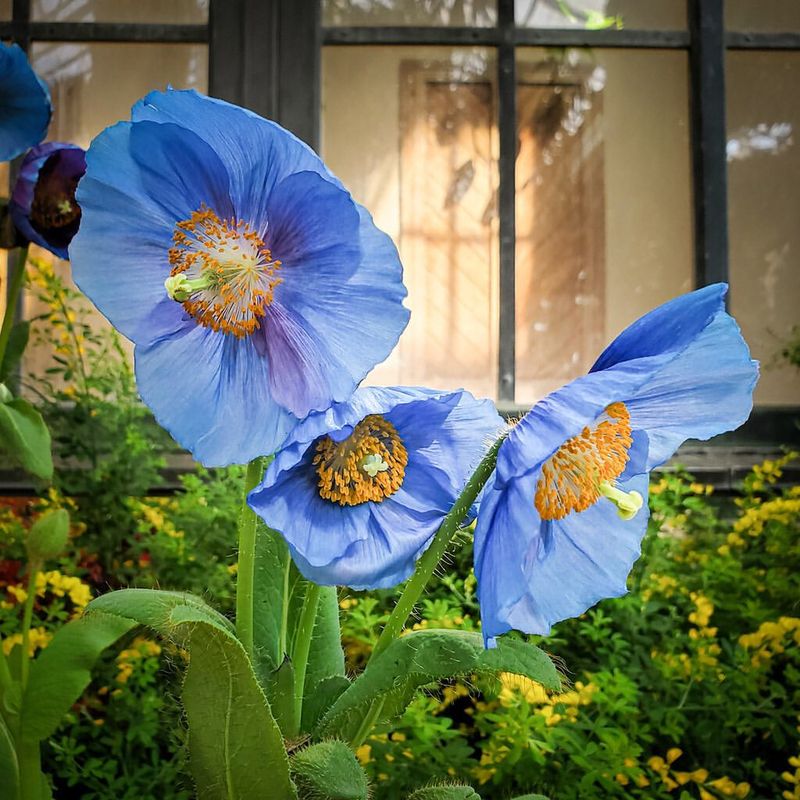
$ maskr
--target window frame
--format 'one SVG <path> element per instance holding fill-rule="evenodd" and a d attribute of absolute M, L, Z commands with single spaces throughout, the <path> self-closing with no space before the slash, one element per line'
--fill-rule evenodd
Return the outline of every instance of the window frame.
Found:
<path fill-rule="evenodd" d="M 13 0 L 11 21 L 0 22 L 0 39 L 13 39 L 26 51 L 34 41 L 157 43 L 192 43 L 209 45 L 209 94 L 246 106 L 281 123 L 316 148 L 319 144 L 321 63 L 322 46 L 409 45 L 486 46 L 496 50 L 499 147 L 499 308 L 497 405 L 504 412 L 519 412 L 515 404 L 515 244 L 516 48 L 533 46 L 595 48 L 672 49 L 686 52 L 689 64 L 690 129 L 696 287 L 728 279 L 728 214 L 725 103 L 725 57 L 728 50 L 800 50 L 800 33 L 725 32 L 723 0 L 687 0 L 687 29 L 670 31 L 634 29 L 606 30 L 520 28 L 515 25 L 515 0 L 497 0 L 497 21 L 493 27 L 362 26 L 322 27 L 321 0 L 209 0 L 208 22 L 204 24 L 174 24 L 36 21 L 31 19 L 31 0 Z M 799 406 L 757 408 L 743 430 L 724 439 L 752 444 L 800 443 L 800 435 L 794 421 L 800 412 Z M 9 259 L 9 271 L 17 267 Z"/>

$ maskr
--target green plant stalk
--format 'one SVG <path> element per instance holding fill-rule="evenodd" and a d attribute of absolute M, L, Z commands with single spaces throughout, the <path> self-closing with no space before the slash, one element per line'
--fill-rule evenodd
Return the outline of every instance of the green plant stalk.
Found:
<path fill-rule="evenodd" d="M 304 695 L 305 680 L 312 638 L 316 619 L 321 587 L 313 582 L 307 581 L 307 588 L 296 636 L 294 650 L 292 657 L 292 665 L 294 669 L 294 709 L 293 722 L 296 729 L 291 733 L 296 734 L 299 730 L 302 717 L 302 710 Z"/>
<path fill-rule="evenodd" d="M 27 590 L 27 595 L 24 608 L 22 631 L 22 638 L 20 660 L 21 667 L 20 672 L 23 693 L 27 685 L 29 670 L 29 663 L 30 659 L 29 650 L 30 629 L 32 620 L 32 616 L 36 593 L 36 581 L 41 564 L 35 562 L 29 562 L 29 572 Z"/>
<path fill-rule="evenodd" d="M 39 742 L 23 741 L 18 746 L 17 752 L 20 778 L 20 800 L 41 800 L 46 796 L 43 791 L 45 779 L 41 769 L 41 751 Z"/>
<path fill-rule="evenodd" d="M 4 362 L 5 353 L 12 329 L 14 325 L 18 300 L 24 279 L 28 253 L 28 246 L 19 249 L 17 265 L 9 285 L 4 316 L 0 333 L 0 365 Z"/>
<path fill-rule="evenodd" d="M 352 750 L 354 751 L 363 744 L 369 735 L 380 714 L 383 709 L 384 703 L 384 699 L 373 702 L 369 710 L 355 734 L 350 744 Z"/>
<path fill-rule="evenodd" d="M 261 480 L 264 466 L 262 457 L 258 457 L 250 462 L 247 467 L 243 500 L 238 523 L 238 553 L 236 603 L 236 627 L 237 635 L 247 654 L 252 660 L 254 639 L 254 581 L 257 517 L 247 504 L 247 495 Z"/>
<path fill-rule="evenodd" d="M 370 662 L 386 649 L 391 642 L 398 638 L 408 618 L 458 529 L 481 490 L 495 469 L 498 451 L 505 437 L 501 435 L 493 444 L 468 481 L 464 489 L 443 521 L 431 544 L 418 561 L 415 571 L 407 583 L 380 636 L 371 654 Z"/>

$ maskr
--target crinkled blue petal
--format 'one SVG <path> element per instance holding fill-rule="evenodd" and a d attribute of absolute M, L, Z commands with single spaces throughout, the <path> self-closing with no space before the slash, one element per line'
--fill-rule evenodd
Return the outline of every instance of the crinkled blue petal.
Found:
<path fill-rule="evenodd" d="M 0 44 L 0 161 L 9 161 L 45 138 L 51 117 L 50 95 L 46 85 L 37 76 L 30 65 L 26 55 L 18 45 Z"/>
<path fill-rule="evenodd" d="M 160 123 L 174 123 L 191 130 L 222 157 L 230 174 L 230 193 L 238 216 L 248 219 L 253 223 L 268 220 L 266 210 L 273 190 L 280 181 L 296 172 L 313 171 L 341 186 L 310 147 L 276 124 L 247 110 L 217 99 L 205 97 L 192 90 L 170 90 L 151 92 L 132 108 L 132 120 L 136 122 L 147 120 Z M 262 236 L 266 231 L 266 227 L 256 228 Z"/>
<path fill-rule="evenodd" d="M 489 444 L 504 425 L 490 401 L 477 401 L 466 392 L 439 393 L 428 390 L 371 387 L 357 390 L 351 401 L 335 405 L 323 413 L 312 414 L 292 431 L 284 447 L 267 470 L 263 483 L 249 495 L 249 504 L 271 528 L 280 531 L 288 543 L 299 569 L 309 579 L 325 585 L 347 585 L 356 589 L 390 587 L 402 581 L 413 571 L 415 561 L 427 546 Z M 313 443 L 321 436 L 349 430 L 369 414 L 382 414 L 396 429 L 409 455 L 402 487 L 380 503 L 369 502 L 344 508 L 319 497 L 316 474 L 312 463 Z"/>
<path fill-rule="evenodd" d="M 93 142 L 87 154 L 87 171 L 78 188 L 77 199 L 82 209 L 80 229 L 70 245 L 73 279 L 115 327 L 136 344 L 148 345 L 180 329 L 188 319 L 183 307 L 168 297 L 163 283 L 171 272 L 167 256 L 176 222 L 190 217 L 202 202 L 217 202 L 230 210 L 230 201 L 227 197 L 227 176 L 218 156 L 197 136 L 177 126 L 144 125 L 144 131 L 129 123 L 120 123 L 103 131 Z M 167 164 L 172 154 L 177 158 L 190 159 L 193 165 L 186 175 L 177 175 Z M 163 168 L 161 175 L 143 168 L 138 159 L 146 158 L 147 148 L 152 148 L 153 162 Z M 162 138 L 156 135 L 156 128 L 165 130 Z M 194 181 L 192 189 L 183 182 Z"/>
<path fill-rule="evenodd" d="M 589 372 L 598 372 L 625 361 L 672 352 L 681 352 L 702 332 L 719 311 L 724 309 L 724 298 L 728 289 L 727 284 L 717 283 L 680 296 L 665 303 L 640 318 L 618 335 L 597 360 Z"/>
<path fill-rule="evenodd" d="M 223 466 L 242 463 L 278 449 L 296 422 L 294 417 L 275 402 L 270 393 L 267 359 L 258 353 L 250 340 L 223 336 L 189 321 L 176 333 L 148 345 L 136 345 L 135 362 L 137 385 L 144 402 L 150 407 L 159 423 L 200 462 L 208 466 Z"/>
<path fill-rule="evenodd" d="M 532 634 L 546 635 L 556 622 L 579 615 L 602 599 L 620 596 L 626 592 L 626 579 L 639 553 L 649 514 L 647 503 L 648 478 L 643 474 L 619 484 L 623 491 L 638 491 L 646 501 L 633 520 L 621 521 L 614 505 L 604 497 L 584 512 L 570 514 L 560 520 L 545 521 L 539 517 L 532 499 L 538 474 L 532 473 L 509 482 L 502 488 L 493 487 L 485 496 L 475 535 L 475 563 L 484 639 L 489 647 L 496 636 L 513 629 Z"/>

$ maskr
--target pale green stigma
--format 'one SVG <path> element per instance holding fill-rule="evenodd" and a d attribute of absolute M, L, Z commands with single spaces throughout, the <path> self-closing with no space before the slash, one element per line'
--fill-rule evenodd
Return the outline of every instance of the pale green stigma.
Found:
<path fill-rule="evenodd" d="M 643 499 L 641 494 L 635 491 L 625 492 L 617 488 L 610 481 L 603 481 L 599 486 L 600 494 L 610 500 L 617 507 L 619 516 L 625 521 L 633 519 L 643 505 Z"/>
<path fill-rule="evenodd" d="M 193 294 L 208 288 L 212 285 L 207 276 L 202 276 L 197 278 L 191 279 L 182 273 L 169 276 L 164 283 L 168 296 L 172 299 L 178 302 L 184 302 L 190 299 Z"/>
<path fill-rule="evenodd" d="M 72 203 L 66 199 L 61 199 L 57 205 L 58 211 L 62 214 L 66 215 L 71 213 L 73 209 Z"/>
<path fill-rule="evenodd" d="M 360 465 L 363 470 L 372 478 L 376 477 L 378 472 L 384 472 L 389 469 L 389 465 L 382 458 L 379 454 L 372 453 L 366 456 L 362 461 Z"/>

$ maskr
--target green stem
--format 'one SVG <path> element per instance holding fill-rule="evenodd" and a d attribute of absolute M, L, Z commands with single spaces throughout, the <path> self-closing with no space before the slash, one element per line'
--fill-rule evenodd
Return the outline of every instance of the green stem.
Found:
<path fill-rule="evenodd" d="M 22 639 L 20 659 L 21 667 L 20 673 L 21 677 L 21 682 L 23 693 L 27 685 L 30 658 L 29 651 L 29 636 L 32 619 L 33 608 L 36 595 L 36 580 L 40 566 L 37 562 L 29 562 L 29 573 L 27 589 L 27 595 L 24 610 L 22 630 Z"/>
<path fill-rule="evenodd" d="M 236 628 L 238 637 L 248 655 L 252 660 L 254 637 L 254 581 L 257 517 L 247 504 L 247 494 L 260 483 L 263 472 L 263 460 L 260 456 L 249 463 L 246 472 L 244 493 L 238 526 L 238 542 L 239 546 L 238 557 L 236 603 Z"/>
<path fill-rule="evenodd" d="M 370 662 L 388 647 L 400 634 L 414 607 L 461 524 L 478 495 L 495 468 L 498 451 L 505 437 L 501 436 L 491 447 L 470 478 L 461 494 L 443 521 L 431 544 L 417 562 L 415 571 L 407 583 L 374 648 L 370 658 Z"/>
<path fill-rule="evenodd" d="M 41 800 L 44 796 L 44 778 L 41 768 L 41 754 L 39 742 L 23 741 L 18 748 L 20 783 L 20 800 Z"/>
<path fill-rule="evenodd" d="M 373 702 L 368 712 L 362 721 L 351 742 L 351 749 L 354 751 L 364 743 L 383 709 L 384 703 L 384 699 L 380 699 Z"/>
<path fill-rule="evenodd" d="M 26 246 L 20 249 L 17 259 L 16 268 L 12 274 L 6 299 L 7 303 L 0 333 L 0 365 L 2 365 L 11 331 L 14 325 L 18 300 L 24 279 L 26 265 L 28 253 L 28 247 Z"/>
<path fill-rule="evenodd" d="M 301 722 L 305 683 L 308 661 L 316 618 L 321 586 L 308 581 L 302 610 L 295 639 L 294 651 L 292 655 L 292 664 L 294 671 L 294 722 L 298 731 Z"/>
<path fill-rule="evenodd" d="M 279 654 L 281 658 L 288 654 L 288 647 L 287 643 L 288 635 L 288 623 L 290 599 L 290 579 L 292 560 L 287 552 L 284 573 L 284 580 L 282 600 L 282 608 L 281 623 L 279 645 Z"/>

